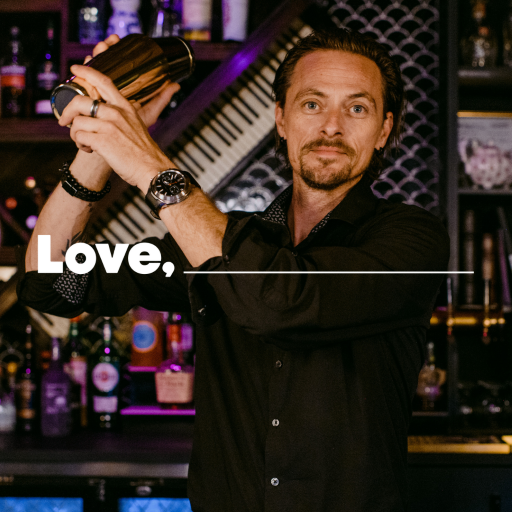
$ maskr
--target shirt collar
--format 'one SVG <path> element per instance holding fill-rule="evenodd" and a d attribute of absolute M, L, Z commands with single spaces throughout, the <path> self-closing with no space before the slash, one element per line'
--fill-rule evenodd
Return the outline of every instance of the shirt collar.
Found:
<path fill-rule="evenodd" d="M 335 219 L 354 224 L 361 219 L 371 214 L 374 210 L 378 200 L 373 193 L 371 186 L 372 180 L 368 176 L 364 175 L 358 183 L 350 189 L 346 197 L 313 228 L 312 232 L 319 230 L 326 224 L 329 219 Z M 290 185 L 276 198 L 262 214 L 264 220 L 275 222 L 282 225 L 287 225 L 287 215 L 292 196 L 293 185 Z"/>

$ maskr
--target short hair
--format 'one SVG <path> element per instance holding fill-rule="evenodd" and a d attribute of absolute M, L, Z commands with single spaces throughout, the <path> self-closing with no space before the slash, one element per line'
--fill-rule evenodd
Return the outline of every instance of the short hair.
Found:
<path fill-rule="evenodd" d="M 390 56 L 386 48 L 369 35 L 341 28 L 316 31 L 303 38 L 290 50 L 277 70 L 273 84 L 273 93 L 274 99 L 284 110 L 286 97 L 297 62 L 306 55 L 319 50 L 338 50 L 364 56 L 376 63 L 381 73 L 383 88 L 383 113 L 392 112 L 393 116 L 393 126 L 382 153 L 375 151 L 366 173 L 375 180 L 380 176 L 384 166 L 384 155 L 390 153 L 392 149 L 399 147 L 403 129 L 405 109 L 405 92 L 404 83 L 398 63 Z M 282 142 L 276 131 L 276 152 L 288 160 L 286 143 Z"/>

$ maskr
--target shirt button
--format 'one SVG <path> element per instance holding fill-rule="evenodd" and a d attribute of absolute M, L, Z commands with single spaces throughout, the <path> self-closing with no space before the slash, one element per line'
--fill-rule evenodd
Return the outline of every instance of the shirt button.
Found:
<path fill-rule="evenodd" d="M 275 363 L 275 367 L 277 368 L 281 368 L 282 366 L 282 362 L 279 360 L 278 359 Z"/>
<path fill-rule="evenodd" d="M 227 255 L 224 255 L 223 259 L 225 263 L 229 265 L 230 261 L 229 255 L 225 254 Z"/>
<path fill-rule="evenodd" d="M 298 255 L 298 252 L 296 251 L 292 251 L 292 255 L 295 257 L 299 256 Z"/>
<path fill-rule="evenodd" d="M 206 314 L 206 306 L 203 306 L 202 308 L 198 310 L 199 315 L 203 316 L 203 318 Z"/>
<path fill-rule="evenodd" d="M 277 478 L 272 478 L 271 480 L 271 484 L 274 486 L 278 486 L 279 484 L 279 479 Z"/>
<path fill-rule="evenodd" d="M 275 428 L 276 427 L 279 425 L 279 421 L 278 419 L 274 419 L 272 422 L 272 424 Z"/>

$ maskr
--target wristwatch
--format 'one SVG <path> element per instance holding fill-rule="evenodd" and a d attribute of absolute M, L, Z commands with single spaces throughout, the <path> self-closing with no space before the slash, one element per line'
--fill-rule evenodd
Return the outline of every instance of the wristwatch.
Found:
<path fill-rule="evenodd" d="M 152 216 L 157 219 L 160 219 L 159 214 L 160 210 L 168 206 L 182 202 L 189 196 L 192 190 L 192 184 L 200 188 L 200 186 L 191 174 L 186 171 L 175 169 L 168 169 L 158 173 L 152 180 L 148 189 L 145 199 L 146 204 L 150 207 Z"/>

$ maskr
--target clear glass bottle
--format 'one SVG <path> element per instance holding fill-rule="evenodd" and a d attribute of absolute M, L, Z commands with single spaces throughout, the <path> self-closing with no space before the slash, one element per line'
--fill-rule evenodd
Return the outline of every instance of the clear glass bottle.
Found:
<path fill-rule="evenodd" d="M 47 37 L 45 47 L 36 69 L 36 86 L 34 108 L 35 115 L 40 116 L 48 115 L 53 116 L 50 98 L 53 90 L 59 83 L 59 77 L 58 64 L 56 56 L 56 50 L 54 40 L 54 30 L 52 22 L 49 22 L 47 29 Z"/>
<path fill-rule="evenodd" d="M 167 341 L 168 359 L 160 365 L 155 374 L 155 382 L 158 402 L 164 404 L 187 404 L 193 401 L 194 376 L 193 353 L 193 328 L 184 315 L 180 313 L 173 313 L 169 315 L 169 323 L 167 331 Z"/>
<path fill-rule="evenodd" d="M 441 394 L 441 386 L 444 380 L 443 377 L 443 372 L 436 367 L 436 364 L 434 350 L 434 343 L 430 341 L 426 344 L 427 352 L 427 356 L 425 364 L 420 372 L 418 380 L 417 393 L 422 400 L 422 411 L 431 411 L 435 410 L 435 404 Z"/>
<path fill-rule="evenodd" d="M 27 68 L 23 57 L 22 46 L 19 39 L 19 27 L 13 26 L 10 31 L 11 38 L 9 42 L 9 53 L 0 64 L 0 69 L 1 109 L 0 114 L 2 118 L 25 117 L 27 113 Z"/>
<path fill-rule="evenodd" d="M 472 0 L 472 21 L 470 29 L 461 41 L 461 48 L 463 65 L 473 67 L 481 68 L 494 67 L 497 63 L 498 47 L 497 39 L 494 32 L 490 26 L 487 16 L 487 8 L 488 0 Z"/>
<path fill-rule="evenodd" d="M 142 28 L 138 12 L 140 5 L 140 0 L 109 0 L 113 11 L 108 23 L 107 35 L 116 34 L 121 38 L 122 38 L 130 34 L 142 34 Z"/>
<path fill-rule="evenodd" d="M 176 36 L 180 36 L 182 28 L 179 13 L 174 8 L 174 0 L 151 0 L 153 8 L 148 35 L 153 38 L 158 38 Z"/>
<path fill-rule="evenodd" d="M 80 316 L 70 320 L 70 326 L 67 344 L 64 346 L 64 370 L 68 375 L 72 383 L 71 394 L 71 404 L 73 423 L 74 428 L 82 428 L 87 427 L 87 350 L 83 344 L 79 330 L 79 324 Z"/>
<path fill-rule="evenodd" d="M 113 330 L 110 318 L 106 317 L 102 327 L 102 338 L 101 342 L 94 353 L 90 357 L 90 412 L 89 423 L 92 428 L 99 430 L 114 430 L 120 427 L 119 393 L 120 389 L 120 356 L 118 351 L 113 342 Z"/>
<path fill-rule="evenodd" d="M 16 411 L 13 394 L 6 389 L 3 384 L 4 371 L 0 374 L 0 432 L 6 433 L 15 431 L 16 421 Z"/>
<path fill-rule="evenodd" d="M 81 44 L 96 44 L 105 39 L 105 8 L 106 0 L 84 0 L 78 14 L 78 31 L 79 29 L 78 39 Z"/>
<path fill-rule="evenodd" d="M 72 427 L 72 421 L 70 401 L 71 396 L 71 383 L 69 377 L 64 370 L 61 355 L 60 342 L 59 338 L 53 337 L 51 343 L 52 354 L 49 368 L 42 377 L 41 382 L 41 432 L 43 436 L 50 437 L 62 437 L 70 434 Z"/>
<path fill-rule="evenodd" d="M 17 431 L 20 433 L 31 433 L 35 432 L 37 425 L 37 404 L 38 386 L 34 353 L 34 347 L 32 327 L 29 323 L 26 328 L 26 336 L 24 348 L 24 361 L 18 368 L 16 379 L 16 397 Z"/>
<path fill-rule="evenodd" d="M 183 0 L 182 22 L 183 30 L 183 38 L 190 40 L 198 40 L 209 41 L 211 37 L 212 11 L 212 0 Z"/>

